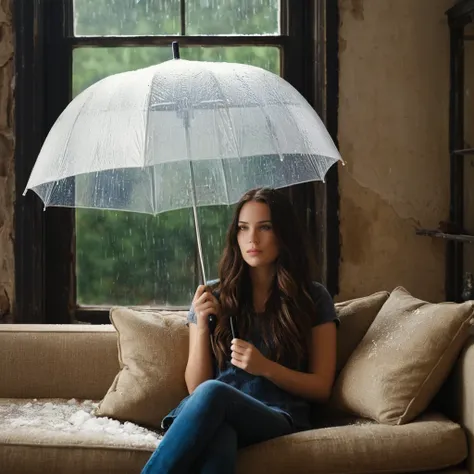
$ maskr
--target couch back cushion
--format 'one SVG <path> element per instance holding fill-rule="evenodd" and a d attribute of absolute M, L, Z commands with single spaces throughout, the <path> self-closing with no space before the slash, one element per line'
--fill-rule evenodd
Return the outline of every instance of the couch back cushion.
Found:
<path fill-rule="evenodd" d="M 12 324 L 0 325 L 0 398 L 76 398 L 100 400 L 105 396 L 121 372 L 120 358 L 125 354 L 119 354 L 117 332 L 112 324 L 102 325 L 72 324 L 68 325 Z M 388 292 L 380 292 L 372 295 L 335 304 L 341 323 L 338 333 L 338 372 L 342 369 L 353 350 L 360 341 L 388 296 Z M 170 352 L 162 351 L 161 357 L 165 359 L 157 364 L 157 371 L 163 366 L 176 364 L 176 357 Z M 158 338 L 158 349 L 160 346 L 159 338 L 164 338 L 165 343 L 171 335 L 153 326 L 148 337 Z M 128 332 L 133 329 L 130 340 L 142 345 L 139 326 L 130 328 Z M 173 312 L 163 311 L 161 315 L 185 318 L 186 312 L 177 311 Z M 187 343 L 182 346 L 183 353 L 181 359 L 187 358 Z M 184 334 L 182 326 L 178 325 L 177 330 L 178 336 Z M 109 392 L 107 402 L 111 397 Z"/>
<path fill-rule="evenodd" d="M 0 326 L 0 398 L 74 398 L 99 400 L 105 395 L 119 369 L 117 350 L 117 334 L 112 325 L 37 325 L 8 324 Z"/>

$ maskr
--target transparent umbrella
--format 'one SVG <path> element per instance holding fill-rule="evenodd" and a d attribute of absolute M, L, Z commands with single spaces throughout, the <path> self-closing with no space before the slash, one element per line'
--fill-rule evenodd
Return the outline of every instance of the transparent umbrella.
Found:
<path fill-rule="evenodd" d="M 188 207 L 193 207 L 202 279 L 206 281 L 196 207 L 201 206 L 234 204 L 249 189 L 264 186 L 278 188 L 309 181 L 322 180 L 330 167 L 341 158 L 330 136 L 317 114 L 304 98 L 288 83 L 280 77 L 261 68 L 242 64 L 190 61 L 179 59 L 179 45 L 173 42 L 173 59 L 155 66 L 110 76 L 92 85 L 71 101 L 51 129 L 40 152 L 25 190 L 31 189 L 39 195 L 46 206 L 111 209 L 157 214 L 165 211 Z"/>

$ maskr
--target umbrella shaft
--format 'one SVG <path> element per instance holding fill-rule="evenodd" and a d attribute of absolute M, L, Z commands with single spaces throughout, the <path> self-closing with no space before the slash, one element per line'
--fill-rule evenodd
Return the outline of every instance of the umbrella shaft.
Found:
<path fill-rule="evenodd" d="M 205 272 L 202 247 L 201 240 L 199 225 L 197 213 L 197 209 L 195 199 L 195 195 L 193 198 L 193 212 L 195 228 L 197 244 L 198 246 L 198 250 L 200 266 L 202 280 L 202 284 L 206 284 L 207 280 Z M 195 192 L 193 189 L 193 195 Z"/>
<path fill-rule="evenodd" d="M 201 240 L 200 230 L 197 212 L 197 203 L 195 182 L 191 151 L 189 131 L 189 120 L 186 120 L 189 117 L 185 117 L 185 135 L 187 156 L 189 162 L 190 168 L 192 202 L 194 223 L 198 250 L 202 282 L 205 285 L 207 282 L 203 257 L 202 245 Z"/>

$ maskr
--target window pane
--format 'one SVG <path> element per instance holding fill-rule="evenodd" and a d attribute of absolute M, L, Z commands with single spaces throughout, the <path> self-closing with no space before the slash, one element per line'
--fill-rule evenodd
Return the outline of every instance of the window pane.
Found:
<path fill-rule="evenodd" d="M 270 71 L 276 74 L 280 74 L 280 49 L 276 47 L 267 47 L 244 46 L 240 47 L 214 47 L 204 48 L 200 47 L 190 48 L 183 48 L 181 55 L 184 59 L 206 61 L 229 62 L 234 62 L 254 65 Z"/>
<path fill-rule="evenodd" d="M 81 305 L 188 305 L 198 283 L 196 244 L 191 209 L 168 212 L 155 216 L 125 212 L 79 209 L 76 212 L 76 252 L 77 302 Z M 171 58 L 171 49 L 167 47 L 125 48 L 84 48 L 73 50 L 73 92 L 77 94 L 93 83 L 111 74 L 155 64 Z M 241 62 L 256 65 L 280 73 L 280 53 L 278 48 L 268 47 L 213 47 L 209 48 L 181 48 L 182 57 L 188 59 Z M 217 278 L 217 267 L 232 209 L 224 205 L 198 209 L 207 278 Z"/>
<path fill-rule="evenodd" d="M 171 59 L 171 47 L 156 47 L 134 48 L 125 47 L 113 48 L 92 48 L 86 47 L 73 50 L 73 94 L 74 96 L 102 78 L 118 73 L 150 66 Z"/>
<path fill-rule="evenodd" d="M 180 0 L 73 0 L 74 16 L 74 35 L 81 36 L 136 35 L 169 35 L 180 34 Z"/>
<path fill-rule="evenodd" d="M 234 34 L 243 35 L 280 34 L 280 0 L 186 0 L 185 5 L 186 32 L 181 31 L 181 23 L 180 0 L 73 0 L 74 16 L 74 34 L 78 36 L 137 35 L 172 35 L 185 33 L 189 35 L 227 35 Z"/>
<path fill-rule="evenodd" d="M 85 47 L 73 50 L 73 96 L 77 94 L 97 81 L 107 76 L 117 73 L 149 66 L 163 62 L 172 58 L 171 47 L 144 47 L 134 48 L 130 47 L 98 48 Z M 195 60 L 236 62 L 258 66 L 279 74 L 280 70 L 280 49 L 275 47 L 242 46 L 244 47 L 181 47 L 180 52 L 183 59 Z"/>
<path fill-rule="evenodd" d="M 280 0 L 186 0 L 186 34 L 193 35 L 229 35 L 233 34 L 244 35 L 280 34 Z"/>

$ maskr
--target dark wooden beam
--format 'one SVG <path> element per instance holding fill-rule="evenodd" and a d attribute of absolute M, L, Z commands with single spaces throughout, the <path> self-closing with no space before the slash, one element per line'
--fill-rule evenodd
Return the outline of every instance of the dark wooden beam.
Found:
<path fill-rule="evenodd" d="M 449 117 L 449 146 L 450 152 L 464 148 L 464 58 L 463 27 L 451 27 L 450 38 L 450 94 Z M 450 200 L 449 219 L 457 228 L 462 229 L 464 222 L 464 208 L 463 204 L 464 196 L 464 160 L 451 153 L 450 158 Z M 446 292 L 446 300 L 451 301 L 460 301 L 462 289 L 463 259 L 463 243 L 458 241 L 450 241 L 447 246 L 447 267 L 445 284 Z"/>
<path fill-rule="evenodd" d="M 45 238 L 44 242 L 45 260 L 45 322 L 53 324 L 70 323 L 73 319 L 73 315 L 75 307 L 75 253 L 74 232 L 75 210 L 67 208 L 49 207 L 45 213 Z M 57 2 L 53 0 L 48 0 L 45 12 L 45 67 L 48 72 L 45 91 L 45 97 L 47 104 L 44 121 L 48 132 L 71 99 L 72 79 L 72 51 L 70 45 L 65 41 L 70 25 L 72 2 Z"/>
<path fill-rule="evenodd" d="M 338 41 L 339 29 L 339 14 L 337 2 L 326 0 L 326 19 L 325 23 L 326 47 L 326 126 L 337 147 L 338 145 L 338 118 L 339 96 L 339 45 Z M 329 291 L 333 296 L 339 293 L 340 234 L 339 227 L 339 185 L 337 164 L 329 170 L 326 179 L 326 234 L 327 278 L 326 284 Z"/>
<path fill-rule="evenodd" d="M 66 40 L 70 47 L 133 47 L 156 46 L 171 46 L 173 41 L 179 41 L 180 46 L 186 47 L 197 46 L 201 47 L 234 46 L 276 46 L 285 45 L 288 41 L 288 37 L 275 35 L 271 36 L 254 36 L 250 35 L 244 36 L 222 36 L 218 35 L 212 36 L 189 36 L 174 35 L 170 36 L 87 36 L 68 37 Z"/>
<path fill-rule="evenodd" d="M 39 0 L 14 0 L 13 8 L 15 31 L 15 67 L 16 71 L 15 84 L 15 184 L 16 188 L 15 215 L 15 238 L 14 242 L 15 262 L 15 292 L 14 319 L 15 323 L 43 323 L 45 318 L 44 283 L 44 215 L 42 202 L 31 190 L 23 197 L 24 190 L 40 149 L 44 136 L 43 118 L 44 108 L 43 53 L 43 18 L 42 14 L 43 2 Z"/>

